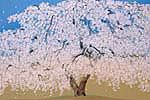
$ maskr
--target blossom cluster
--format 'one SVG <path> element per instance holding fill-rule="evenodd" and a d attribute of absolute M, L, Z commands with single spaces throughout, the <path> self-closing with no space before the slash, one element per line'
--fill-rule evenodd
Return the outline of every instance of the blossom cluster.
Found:
<path fill-rule="evenodd" d="M 0 93 L 2 94 L 5 88 L 10 85 L 14 91 L 19 88 L 23 90 L 30 89 L 34 90 L 50 91 L 51 94 L 59 90 L 61 93 L 66 89 L 70 88 L 68 75 L 73 75 L 77 81 L 83 76 L 89 74 L 99 82 L 107 81 L 110 87 L 112 85 L 114 92 L 121 87 L 118 86 L 122 83 L 129 85 L 131 87 L 138 84 L 138 88 L 146 92 L 150 92 L 150 27 L 149 29 L 150 21 L 150 5 L 135 4 L 124 3 L 119 1 L 103 0 L 66 0 L 54 6 L 47 3 L 42 3 L 39 5 L 34 5 L 30 6 L 20 13 L 13 15 L 8 18 L 9 22 L 13 22 L 18 21 L 21 27 L 15 30 L 8 30 L 0 33 Z"/>

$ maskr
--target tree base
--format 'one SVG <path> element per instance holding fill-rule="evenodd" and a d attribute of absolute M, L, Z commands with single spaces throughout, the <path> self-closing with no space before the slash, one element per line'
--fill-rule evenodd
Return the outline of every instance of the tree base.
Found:
<path fill-rule="evenodd" d="M 77 84 L 74 78 L 72 77 L 74 76 L 70 76 L 70 85 L 74 92 L 74 96 L 86 96 L 85 89 L 88 78 L 89 80 L 90 74 L 86 75 L 88 76 L 82 78 L 80 82 L 79 87 Z"/>

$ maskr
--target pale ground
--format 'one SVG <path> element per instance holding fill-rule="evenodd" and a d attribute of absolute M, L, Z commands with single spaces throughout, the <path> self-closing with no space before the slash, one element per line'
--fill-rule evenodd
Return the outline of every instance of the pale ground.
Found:
<path fill-rule="evenodd" d="M 67 96 L 69 97 L 65 96 L 67 97 L 57 97 L 53 98 L 39 99 L 21 99 L 22 100 L 127 100 L 125 99 L 121 99 L 111 98 L 98 96 L 90 96 L 82 97 L 84 96 L 80 97 L 73 97 Z M 18 100 L 18 99 L 17 98 L 17 100 Z M 20 99 L 19 99 L 19 100 L 20 100 Z"/>
<path fill-rule="evenodd" d="M 38 91 L 36 96 L 34 93 L 33 95 L 33 91 L 23 92 L 19 90 L 20 91 L 12 92 L 10 91 L 10 87 L 5 90 L 4 94 L 0 96 L 0 100 L 150 100 L 150 93 L 144 93 L 142 92 L 138 89 L 134 87 L 132 88 L 127 87 L 129 86 L 122 85 L 120 90 L 119 90 L 116 92 L 112 91 L 112 88 L 110 87 L 105 83 L 101 84 L 103 85 L 99 85 L 94 81 L 96 80 L 89 80 L 87 86 L 87 95 L 89 96 L 83 97 L 73 97 L 73 95 L 72 91 L 65 91 L 63 95 L 61 96 L 59 96 L 59 93 L 57 93 L 51 97 L 49 95 L 47 92 L 42 92 Z"/>

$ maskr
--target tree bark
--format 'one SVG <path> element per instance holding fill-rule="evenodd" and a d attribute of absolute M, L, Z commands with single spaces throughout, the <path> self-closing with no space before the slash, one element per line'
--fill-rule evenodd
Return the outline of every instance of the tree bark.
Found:
<path fill-rule="evenodd" d="M 86 96 L 85 89 L 88 78 L 89 80 L 90 74 L 86 75 L 88 76 L 82 78 L 80 82 L 79 87 L 78 85 L 73 77 L 74 76 L 70 76 L 70 85 L 74 92 L 74 96 Z"/>

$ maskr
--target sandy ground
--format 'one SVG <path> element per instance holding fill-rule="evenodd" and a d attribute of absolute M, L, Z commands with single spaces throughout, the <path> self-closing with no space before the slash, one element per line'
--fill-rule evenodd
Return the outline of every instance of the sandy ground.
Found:
<path fill-rule="evenodd" d="M 59 97 L 48 98 L 42 99 L 14 99 L 17 100 L 126 100 L 124 99 L 111 98 L 99 96 L 88 96 L 82 97 L 84 96 L 79 97 L 65 96 L 66 97 L 61 96 Z"/>
<path fill-rule="evenodd" d="M 88 96 L 84 97 L 71 97 L 57 98 L 49 99 L 50 100 L 124 100 L 126 99 L 121 99 L 111 98 L 98 96 Z M 45 99 L 45 100 L 49 100 L 47 99 Z"/>
<path fill-rule="evenodd" d="M 59 97 L 48 99 L 42 99 L 45 100 L 124 100 L 126 99 L 122 99 L 110 98 L 106 97 L 94 96 L 90 96 L 82 97 L 84 96 L 80 97 Z"/>

